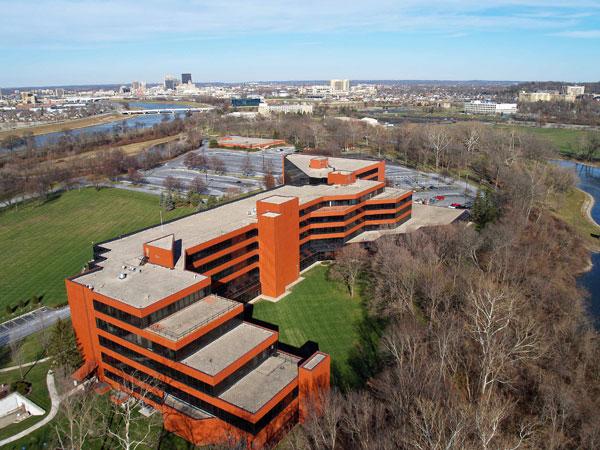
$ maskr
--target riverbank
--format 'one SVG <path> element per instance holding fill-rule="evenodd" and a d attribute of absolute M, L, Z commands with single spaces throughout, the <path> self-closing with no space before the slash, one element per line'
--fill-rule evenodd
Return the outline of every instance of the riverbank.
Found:
<path fill-rule="evenodd" d="M 600 226 L 592 217 L 591 212 L 594 204 L 594 200 L 592 196 L 579 188 L 575 188 L 566 194 L 561 199 L 555 206 L 555 214 L 575 229 L 584 240 L 586 248 L 590 251 L 595 253 L 600 252 L 600 241 L 590 235 L 594 234 L 600 234 Z"/>
<path fill-rule="evenodd" d="M 124 117 L 118 113 L 106 113 L 86 118 L 57 122 L 40 125 L 0 131 L 0 140 L 10 135 L 16 135 L 21 137 L 27 132 L 31 132 L 34 136 L 38 136 L 65 131 L 66 130 L 72 130 L 107 124 L 124 120 Z"/>

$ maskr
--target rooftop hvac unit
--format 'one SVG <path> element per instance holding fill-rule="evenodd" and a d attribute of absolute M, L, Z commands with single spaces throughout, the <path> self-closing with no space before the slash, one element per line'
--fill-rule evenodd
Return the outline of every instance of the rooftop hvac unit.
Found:
<path fill-rule="evenodd" d="M 141 273 L 141 269 L 137 269 L 137 271 L 136 271 L 138 274 Z"/>
<path fill-rule="evenodd" d="M 121 279 L 121 280 L 126 278 L 127 274 L 125 273 L 121 273 L 120 272 L 119 279 Z"/>
<path fill-rule="evenodd" d="M 247 213 L 249 216 L 252 215 L 252 211 L 250 210 L 249 209 Z"/>
<path fill-rule="evenodd" d="M 126 269 L 128 267 L 124 265 L 123 264 L 122 269 Z"/>
<path fill-rule="evenodd" d="M 135 267 L 131 266 L 130 265 L 130 270 L 133 271 L 135 271 Z"/>

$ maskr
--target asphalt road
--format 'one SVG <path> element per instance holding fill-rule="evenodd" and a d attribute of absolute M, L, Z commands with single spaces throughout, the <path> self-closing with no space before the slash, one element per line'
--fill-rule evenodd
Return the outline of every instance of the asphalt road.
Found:
<path fill-rule="evenodd" d="M 54 324 L 59 319 L 65 319 L 71 316 L 70 308 L 66 306 L 59 309 L 53 309 L 46 307 L 42 307 L 36 310 L 18 317 L 9 321 L 0 324 L 0 347 L 16 340 L 21 339 L 42 329 Z"/>

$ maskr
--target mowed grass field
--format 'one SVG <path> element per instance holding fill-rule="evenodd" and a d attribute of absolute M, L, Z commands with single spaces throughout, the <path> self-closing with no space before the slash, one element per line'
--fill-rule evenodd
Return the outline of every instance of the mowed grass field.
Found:
<path fill-rule="evenodd" d="M 543 128 L 539 128 L 523 126 L 515 126 L 514 128 L 520 132 L 532 133 L 553 143 L 559 152 L 567 155 L 575 152 L 576 145 L 579 140 L 584 138 L 588 131 L 567 129 Z M 498 127 L 502 129 L 507 127 Z"/>
<path fill-rule="evenodd" d="M 65 278 L 79 273 L 83 265 L 92 258 L 92 242 L 96 243 L 152 225 L 160 223 L 160 209 L 158 196 L 113 188 L 104 188 L 97 192 L 92 187 L 57 194 L 42 206 L 27 206 L 18 210 L 3 208 L 0 212 L 0 315 L 5 315 L 6 304 L 15 306 L 21 298 L 26 301 L 34 295 L 43 296 L 42 305 L 52 306 L 66 301 Z M 178 208 L 169 212 L 162 212 L 165 221 L 192 213 L 194 208 Z"/>
<path fill-rule="evenodd" d="M 333 384 L 337 384 L 353 377 L 351 360 L 364 330 L 364 310 L 361 298 L 357 292 L 353 298 L 350 297 L 347 289 L 340 283 L 328 280 L 327 276 L 328 266 L 318 266 L 302 275 L 305 279 L 293 287 L 290 294 L 276 303 L 261 301 L 254 304 L 253 317 L 279 326 L 279 338 L 281 342 L 299 347 L 309 340 L 317 342 L 320 350 L 331 355 Z"/>

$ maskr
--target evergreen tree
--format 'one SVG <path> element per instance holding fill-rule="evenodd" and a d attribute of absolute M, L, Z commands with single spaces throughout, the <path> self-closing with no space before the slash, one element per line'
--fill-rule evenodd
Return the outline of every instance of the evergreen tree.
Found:
<path fill-rule="evenodd" d="M 73 371 L 77 369 L 83 364 L 83 360 L 81 352 L 77 344 L 76 336 L 72 327 L 68 322 L 59 319 L 52 328 L 50 339 L 48 345 L 48 356 L 52 358 L 53 365 L 66 367 Z"/>
<path fill-rule="evenodd" d="M 165 199 L 164 193 L 161 192 L 160 197 L 160 201 L 159 203 L 161 207 L 162 207 L 166 206 L 164 205 Z"/>
<path fill-rule="evenodd" d="M 218 202 L 218 200 L 213 196 L 209 196 L 207 199 L 206 206 L 207 208 L 211 208 L 217 206 Z"/>
<path fill-rule="evenodd" d="M 493 194 L 487 191 L 482 195 L 481 191 L 478 191 L 471 210 L 471 219 L 475 224 L 477 230 L 480 231 L 489 223 L 493 222 L 495 220 L 497 212 L 494 197 L 493 199 Z"/>
<path fill-rule="evenodd" d="M 175 203 L 172 195 L 169 191 L 165 198 L 163 204 L 165 211 L 170 211 L 174 209 L 175 207 Z"/>

